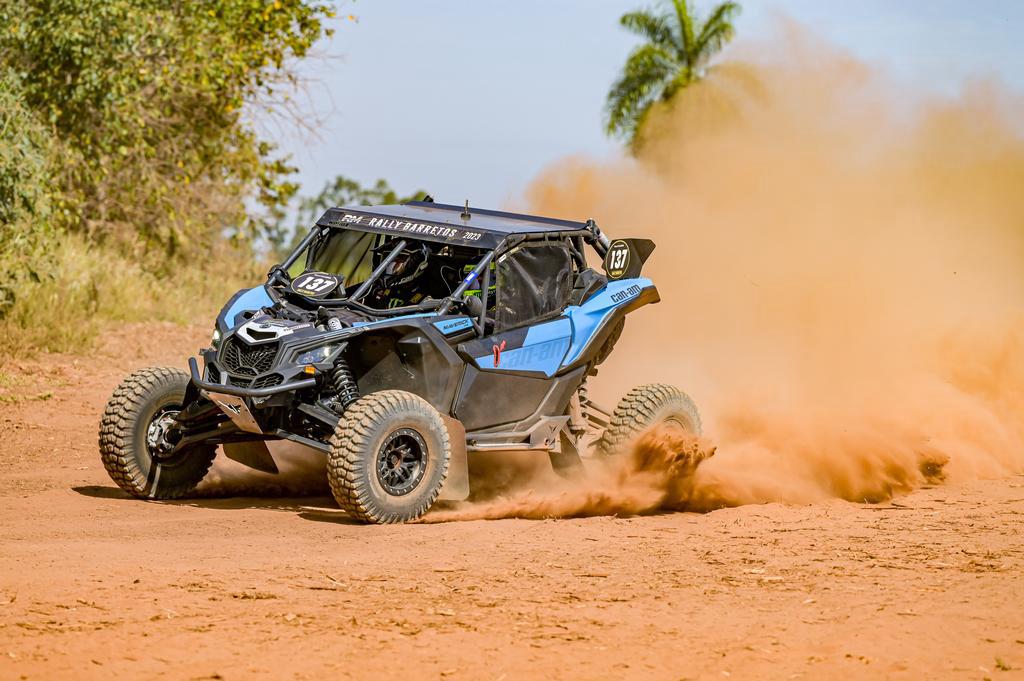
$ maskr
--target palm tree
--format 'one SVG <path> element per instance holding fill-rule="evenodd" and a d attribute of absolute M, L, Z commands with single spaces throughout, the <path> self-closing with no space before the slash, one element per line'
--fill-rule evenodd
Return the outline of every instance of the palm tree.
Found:
<path fill-rule="evenodd" d="M 739 3 L 730 1 L 719 3 L 703 22 L 699 21 L 689 0 L 668 0 L 668 9 L 659 15 L 650 10 L 630 12 L 620 17 L 620 23 L 624 28 L 645 38 L 647 42 L 634 49 L 627 60 L 622 74 L 609 91 L 606 104 L 606 133 L 625 139 L 635 151 L 638 140 L 637 136 L 652 106 L 657 102 L 668 102 L 682 89 L 706 75 L 708 62 L 734 35 L 733 20 L 740 10 Z"/>

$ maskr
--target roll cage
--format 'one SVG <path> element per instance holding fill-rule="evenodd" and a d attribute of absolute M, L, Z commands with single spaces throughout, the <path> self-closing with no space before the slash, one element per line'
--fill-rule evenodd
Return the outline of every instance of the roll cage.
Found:
<path fill-rule="evenodd" d="M 278 284 L 286 285 L 292 280 L 287 271 L 319 240 L 326 238 L 333 230 L 342 229 L 392 236 L 392 241 L 382 243 L 392 247 L 382 257 L 377 258 L 370 275 L 350 295 L 339 298 L 317 300 L 316 304 L 328 309 L 347 308 L 378 318 L 387 318 L 420 313 L 449 314 L 453 308 L 460 308 L 469 316 L 478 335 L 485 336 L 493 262 L 522 245 L 539 242 L 562 242 L 579 271 L 586 269 L 585 246 L 589 244 L 603 260 L 609 250 L 609 240 L 592 219 L 582 223 L 478 209 L 431 203 L 414 202 L 397 207 L 335 208 L 328 210 L 306 236 L 283 261 L 268 272 L 268 293 L 277 302 L 282 295 L 273 288 Z M 361 301 L 394 260 L 416 239 L 481 249 L 482 254 L 476 264 L 449 295 L 442 298 L 428 298 L 416 304 L 381 309 L 368 306 Z M 479 281 L 479 303 L 470 303 L 465 293 Z M 409 209 L 398 216 L 381 213 L 382 208 Z M 460 225 L 452 222 L 451 215 L 459 210 Z M 484 218 L 475 222 L 473 213 Z"/>

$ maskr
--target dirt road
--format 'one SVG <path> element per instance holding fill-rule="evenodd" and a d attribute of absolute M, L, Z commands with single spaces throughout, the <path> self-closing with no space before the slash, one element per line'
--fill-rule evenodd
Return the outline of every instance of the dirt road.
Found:
<path fill-rule="evenodd" d="M 126 498 L 106 477 L 96 451 L 96 420 L 111 390 L 127 370 L 154 363 L 179 365 L 206 340 L 207 329 L 149 326 L 124 329 L 88 357 L 51 357 L 18 367 L 6 365 L 0 400 L 0 679 L 87 678 L 274 679 L 289 678 L 480 679 L 563 678 L 744 679 L 895 678 L 1012 679 L 1024 676 L 1024 477 L 924 489 L 886 504 L 861 505 L 838 501 L 808 506 L 757 505 L 696 514 L 547 521 L 508 520 L 370 527 L 350 524 L 327 497 L 211 498 L 170 503 L 144 503 Z"/>

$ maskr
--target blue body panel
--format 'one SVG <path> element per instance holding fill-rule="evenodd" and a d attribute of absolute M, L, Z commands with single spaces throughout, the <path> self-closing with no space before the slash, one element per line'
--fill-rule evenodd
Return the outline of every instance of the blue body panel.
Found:
<path fill-rule="evenodd" d="M 240 291 L 234 295 L 225 306 L 217 320 L 223 323 L 226 331 L 232 329 L 242 321 L 236 319 L 242 312 L 257 310 L 263 307 L 272 305 L 273 301 L 263 285 L 249 289 Z"/>
<path fill-rule="evenodd" d="M 643 290 L 654 286 L 650 279 L 642 277 L 609 282 L 606 287 L 579 306 L 569 306 L 564 313 L 572 322 L 572 342 L 562 366 L 571 365 L 583 354 L 591 340 L 604 323 L 614 314 L 618 308 L 628 303 L 638 296 Z"/>
<path fill-rule="evenodd" d="M 488 371 L 538 372 L 550 377 L 579 360 L 603 325 L 646 289 L 654 286 L 650 279 L 641 277 L 609 282 L 605 287 L 581 305 L 567 307 L 563 315 L 528 328 L 521 347 L 505 349 L 494 345 L 500 362 L 495 366 L 493 353 L 473 358 L 478 368 Z M 224 331 L 232 329 L 242 321 L 237 317 L 244 312 L 256 310 L 274 303 L 263 285 L 238 292 L 227 304 L 217 319 Z M 473 322 L 467 317 L 440 320 L 431 323 L 443 334 L 450 335 L 473 327 Z M 356 322 L 353 327 L 366 327 L 389 324 L 406 319 L 437 316 L 433 311 L 368 322 Z"/>
<path fill-rule="evenodd" d="M 550 377 L 557 372 L 570 345 L 572 334 L 572 325 L 567 317 L 563 316 L 528 328 L 522 347 L 508 350 L 500 349 L 496 351 L 500 358 L 498 366 L 494 367 L 494 356 L 490 354 L 474 358 L 475 362 L 479 368 L 494 371 L 521 371 L 540 372 Z"/>

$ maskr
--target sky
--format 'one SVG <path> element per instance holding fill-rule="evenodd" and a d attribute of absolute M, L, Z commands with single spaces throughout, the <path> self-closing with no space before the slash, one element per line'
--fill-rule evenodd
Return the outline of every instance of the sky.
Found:
<path fill-rule="evenodd" d="M 367 184 L 384 177 L 401 195 L 425 188 L 440 202 L 500 208 L 515 202 L 533 178 L 550 163 L 575 154 L 607 159 L 621 153 L 620 144 L 603 134 L 602 111 L 606 91 L 638 40 L 618 26 L 619 15 L 653 3 L 649 0 L 432 0 L 360 0 L 339 3 L 335 35 L 295 67 L 304 85 L 294 99 L 303 124 L 277 119 L 259 124 L 298 168 L 302 194 L 313 195 L 339 173 Z M 737 25 L 737 41 L 770 39 L 782 16 L 791 19 L 862 60 L 883 67 L 896 78 L 940 94 L 953 95 L 967 79 L 996 79 L 1017 92 L 1024 92 L 1024 0 L 745 0 Z M 698 11 L 713 6 L 706 0 L 697 0 Z"/>

